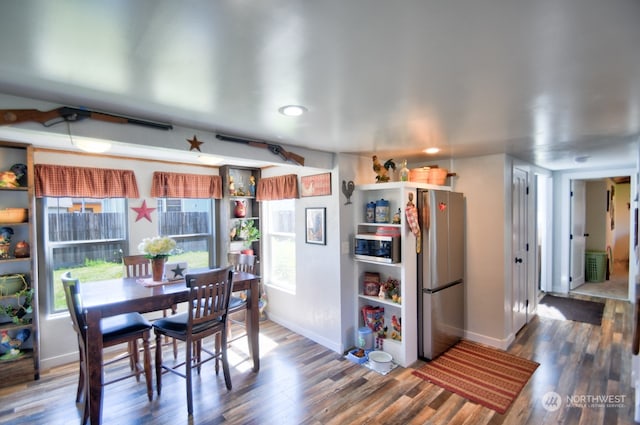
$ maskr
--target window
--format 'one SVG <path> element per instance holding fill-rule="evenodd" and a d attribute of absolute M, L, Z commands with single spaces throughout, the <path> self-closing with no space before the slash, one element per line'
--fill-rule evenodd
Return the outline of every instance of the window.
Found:
<path fill-rule="evenodd" d="M 160 198 L 157 203 L 159 234 L 163 236 L 170 236 L 177 241 L 178 253 L 169 258 L 169 262 L 186 262 L 189 268 L 208 268 L 213 262 L 214 254 L 212 228 L 212 199 Z"/>
<path fill-rule="evenodd" d="M 66 311 L 66 304 L 60 276 L 67 271 L 72 271 L 72 275 L 83 281 L 93 281 L 119 278 L 123 276 L 123 268 L 121 262 L 122 254 L 127 248 L 126 200 L 122 198 L 95 199 L 87 198 L 43 198 L 45 219 L 44 230 L 46 274 L 50 286 L 48 304 L 51 313 Z"/>
<path fill-rule="evenodd" d="M 269 269 L 264 271 L 269 284 L 294 293 L 296 289 L 295 256 L 295 200 L 291 199 L 263 202 L 263 212 L 266 219 L 263 225 L 263 246 L 267 260 L 262 264 L 267 264 Z"/>

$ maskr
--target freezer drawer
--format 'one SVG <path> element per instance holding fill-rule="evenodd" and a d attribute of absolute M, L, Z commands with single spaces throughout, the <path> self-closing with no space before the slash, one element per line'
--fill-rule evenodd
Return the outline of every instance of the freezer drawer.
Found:
<path fill-rule="evenodd" d="M 436 292 L 423 291 L 422 298 L 421 320 L 420 327 L 419 356 L 430 360 L 434 359 L 456 343 L 462 338 L 464 330 L 464 284 L 461 282 Z"/>

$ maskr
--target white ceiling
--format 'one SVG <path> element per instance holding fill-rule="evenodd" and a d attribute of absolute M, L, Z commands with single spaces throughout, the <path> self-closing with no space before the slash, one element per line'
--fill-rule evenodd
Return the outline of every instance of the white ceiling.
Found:
<path fill-rule="evenodd" d="M 635 163 L 640 127 L 640 0 L 321 0 L 277 0 L 158 1 L 21 0 L 0 3 L 0 93 L 167 122 L 184 127 L 228 133 L 329 152 L 376 153 L 384 158 L 428 159 L 420 150 L 433 145 L 442 148 L 441 157 L 470 156 L 503 152 L 551 169 Z M 280 105 L 303 104 L 309 112 L 298 119 L 278 114 Z M 585 164 L 574 162 L 577 156 L 589 156 Z"/>

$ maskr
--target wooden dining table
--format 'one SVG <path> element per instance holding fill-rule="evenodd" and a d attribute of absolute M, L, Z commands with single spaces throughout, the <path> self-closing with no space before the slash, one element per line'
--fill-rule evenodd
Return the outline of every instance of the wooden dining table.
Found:
<path fill-rule="evenodd" d="M 87 326 L 87 356 L 86 360 L 88 397 L 89 396 L 90 424 L 101 424 L 101 417 L 103 394 L 103 376 L 102 372 L 103 354 L 103 341 L 100 328 L 100 322 L 102 318 L 130 312 L 138 312 L 143 313 L 162 310 L 177 304 L 188 301 L 189 292 L 184 280 L 164 284 L 150 283 L 150 279 L 130 278 L 80 283 L 80 289 Z M 235 272 L 233 278 L 233 291 L 247 290 L 247 328 L 249 352 L 253 362 L 253 371 L 258 372 L 260 367 L 258 339 L 259 335 L 259 276 L 244 272 Z"/>

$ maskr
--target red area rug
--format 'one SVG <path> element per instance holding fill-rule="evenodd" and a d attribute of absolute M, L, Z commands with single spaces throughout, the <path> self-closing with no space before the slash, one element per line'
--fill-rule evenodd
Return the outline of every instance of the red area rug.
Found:
<path fill-rule="evenodd" d="M 492 348 L 468 341 L 463 340 L 434 360 L 414 371 L 413 374 L 430 382 L 499 413 L 504 414 L 520 392 L 538 366 L 538 363 Z"/>

